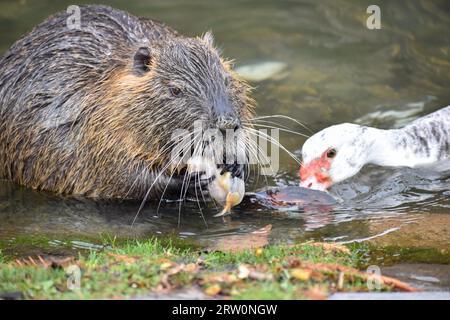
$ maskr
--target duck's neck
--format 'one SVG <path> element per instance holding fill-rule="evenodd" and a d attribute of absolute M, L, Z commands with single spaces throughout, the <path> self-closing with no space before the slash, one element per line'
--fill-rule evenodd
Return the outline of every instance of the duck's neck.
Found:
<path fill-rule="evenodd" d="M 370 163 L 382 166 L 401 167 L 415 167 L 430 164 L 434 161 L 431 152 L 421 152 L 421 147 L 424 143 L 423 138 L 417 135 L 410 134 L 406 129 L 397 129 L 385 130 L 373 128 L 369 128 L 367 131 L 367 138 L 370 139 L 370 145 L 367 156 L 367 163 Z"/>

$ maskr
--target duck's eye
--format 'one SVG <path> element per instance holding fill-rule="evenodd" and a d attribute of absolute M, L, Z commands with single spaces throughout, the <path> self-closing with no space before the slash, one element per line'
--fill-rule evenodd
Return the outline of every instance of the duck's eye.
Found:
<path fill-rule="evenodd" d="M 337 152 L 336 149 L 332 148 L 331 150 L 330 148 L 327 152 L 327 158 L 330 158 L 331 159 L 335 157 Z"/>
<path fill-rule="evenodd" d="M 171 87 L 170 90 L 170 92 L 173 96 L 178 97 L 182 95 L 182 90 L 180 88 L 176 87 Z"/>

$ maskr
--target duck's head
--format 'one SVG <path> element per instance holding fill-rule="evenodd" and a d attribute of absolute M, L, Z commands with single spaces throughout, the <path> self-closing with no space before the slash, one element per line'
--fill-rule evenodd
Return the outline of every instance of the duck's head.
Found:
<path fill-rule="evenodd" d="M 300 186 L 318 190 L 325 191 L 334 184 L 342 181 L 358 173 L 363 166 L 367 163 L 370 142 L 367 138 L 367 133 L 368 127 L 361 126 L 348 123 L 344 123 L 326 128 L 310 137 L 304 144 L 302 148 L 302 155 L 303 161 L 300 170 Z"/>

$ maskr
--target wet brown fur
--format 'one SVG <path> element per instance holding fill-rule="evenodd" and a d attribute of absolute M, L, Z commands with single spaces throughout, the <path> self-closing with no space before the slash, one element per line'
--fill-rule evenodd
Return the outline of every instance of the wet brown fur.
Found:
<path fill-rule="evenodd" d="M 63 12 L 51 17 L 13 45 L 0 61 L 0 176 L 31 188 L 62 193 L 104 198 L 143 198 L 170 157 L 170 152 L 162 149 L 170 140 L 174 128 L 190 128 L 194 120 L 203 120 L 212 127 L 218 126 L 218 116 L 215 111 L 216 97 L 225 95 L 227 103 L 232 107 L 230 113 L 240 123 L 248 122 L 253 112 L 248 86 L 237 78 L 226 61 L 220 58 L 208 34 L 205 38 L 186 38 L 163 24 L 133 16 L 121 11 L 101 6 L 82 7 L 82 17 L 93 25 L 80 31 L 64 30 L 67 14 Z M 133 70 L 133 54 L 142 46 L 148 47 L 151 53 L 149 71 L 139 75 Z M 165 187 L 179 193 L 180 181 L 164 172 L 154 186 L 151 197 L 159 197 Z M 168 89 L 174 83 L 181 86 L 193 86 L 182 102 L 171 97 Z M 185 58 L 189 66 L 178 72 L 179 65 L 168 66 L 172 58 L 170 51 L 181 49 L 180 60 Z M 231 83 L 225 86 L 222 77 L 229 77 Z M 187 55 L 193 53 L 192 66 Z M 200 81 L 193 85 L 189 77 Z M 140 37 L 146 37 L 147 42 L 139 42 Z M 50 39 L 54 35 L 60 37 L 58 41 Z M 69 37 L 77 37 L 79 44 Z M 112 30 L 117 30 L 117 34 L 110 34 Z M 39 47 L 39 41 L 46 45 Z M 208 62 L 201 61 L 204 56 Z M 54 27 L 55 33 L 49 31 Z"/>

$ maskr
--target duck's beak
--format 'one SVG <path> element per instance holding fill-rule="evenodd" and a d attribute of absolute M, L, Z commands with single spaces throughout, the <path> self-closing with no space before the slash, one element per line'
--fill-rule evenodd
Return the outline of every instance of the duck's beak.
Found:
<path fill-rule="evenodd" d="M 305 180 L 300 182 L 300 186 L 306 188 L 322 191 L 327 191 L 328 187 L 327 185 L 318 181 L 317 180 L 315 176 L 311 176 Z"/>
<path fill-rule="evenodd" d="M 326 190 L 332 186 L 332 180 L 329 173 L 330 163 L 328 162 L 324 162 L 323 159 L 317 159 L 312 161 L 307 164 L 302 164 L 300 168 L 300 186 L 303 187 L 323 191 L 328 191 Z"/>

